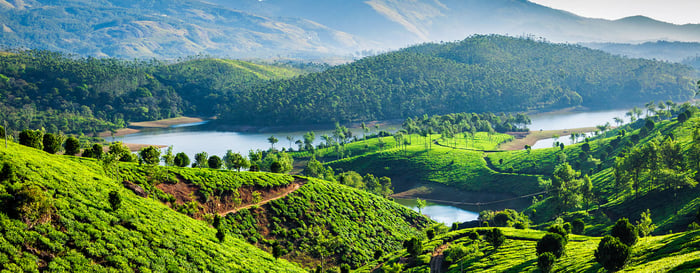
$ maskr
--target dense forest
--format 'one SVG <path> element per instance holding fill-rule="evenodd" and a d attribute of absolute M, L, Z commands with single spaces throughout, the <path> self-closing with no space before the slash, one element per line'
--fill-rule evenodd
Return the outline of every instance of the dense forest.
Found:
<path fill-rule="evenodd" d="M 488 112 L 496 109 L 506 112 L 553 109 L 577 106 L 605 108 L 642 103 L 651 99 L 684 101 L 694 96 L 693 69 L 686 66 L 649 60 L 623 58 L 573 45 L 555 44 L 534 40 L 491 35 L 471 37 L 459 42 L 420 45 L 330 68 L 320 65 L 262 64 L 197 56 L 171 63 L 159 61 L 129 61 L 105 58 L 80 58 L 53 52 L 33 50 L 1 53 L 0 61 L 0 118 L 8 121 L 8 128 L 45 128 L 48 132 L 81 133 L 87 134 L 124 127 L 130 122 L 168 118 L 183 115 L 208 117 L 218 116 L 221 123 L 245 125 L 320 124 L 328 123 L 393 119 L 460 112 Z"/>
<path fill-rule="evenodd" d="M 593 108 L 606 108 L 643 103 L 652 99 L 684 101 L 694 96 L 693 69 L 686 66 L 649 60 L 624 58 L 575 45 L 555 44 L 527 39 L 490 35 L 471 37 L 459 42 L 420 45 L 360 60 L 346 65 L 338 66 L 323 72 L 255 86 L 231 98 L 226 111 L 222 111 L 222 119 L 234 123 L 266 124 L 343 122 L 405 118 L 414 116 L 460 112 L 484 112 L 496 109 L 506 112 L 563 108 L 574 106 L 585 106 Z"/>
<path fill-rule="evenodd" d="M 31 50 L 0 54 L 0 119 L 8 121 L 8 128 L 45 128 L 48 132 L 81 133 L 85 134 L 125 127 L 129 122 L 162 119 L 184 115 L 207 116 L 216 116 L 220 98 L 227 93 L 256 82 L 294 76 L 305 72 L 305 65 L 295 68 L 290 64 L 265 65 L 239 61 L 214 59 L 198 56 L 172 64 L 158 61 L 129 61 L 106 58 L 81 58 L 54 52 Z"/>

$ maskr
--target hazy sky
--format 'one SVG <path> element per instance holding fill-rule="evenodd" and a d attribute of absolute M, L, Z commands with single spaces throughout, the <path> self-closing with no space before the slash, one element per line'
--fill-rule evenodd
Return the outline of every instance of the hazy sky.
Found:
<path fill-rule="evenodd" d="M 637 15 L 643 15 L 658 20 L 677 24 L 700 23 L 700 0 L 529 0 L 532 2 L 542 5 L 571 12 L 578 15 L 586 17 L 610 19 L 619 19 L 625 17 Z"/>

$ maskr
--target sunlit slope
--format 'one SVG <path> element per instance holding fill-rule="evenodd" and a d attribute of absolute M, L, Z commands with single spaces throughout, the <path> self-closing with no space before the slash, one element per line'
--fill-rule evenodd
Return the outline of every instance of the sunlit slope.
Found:
<path fill-rule="evenodd" d="M 284 260 L 279 260 L 239 239 L 229 238 L 220 243 L 215 236 L 216 231 L 204 222 L 192 219 L 150 199 L 138 197 L 107 176 L 100 164 L 92 160 L 62 156 L 50 155 L 40 151 L 9 143 L 8 149 L 0 148 L 0 161 L 3 167 L 1 189 L 3 200 L 3 210 L 0 216 L 2 235 L 0 239 L 0 267 L 13 271 L 60 270 L 97 272 L 101 271 L 180 272 L 306 272 Z M 113 190 L 122 197 L 121 206 L 114 211 L 108 197 Z"/>
<path fill-rule="evenodd" d="M 450 251 L 461 246 L 468 251 L 462 255 L 454 255 L 452 259 L 443 262 L 442 272 L 541 272 L 537 266 L 536 243 L 547 233 L 543 231 L 531 230 L 521 230 L 510 228 L 501 228 L 506 237 L 505 242 L 496 250 L 482 238 L 475 240 L 470 239 L 467 234 L 474 229 L 483 235 L 487 231 L 485 227 L 455 231 L 439 236 L 432 240 L 424 241 L 421 253 L 417 259 L 409 258 L 414 263 L 407 263 L 403 260 L 403 272 L 430 270 L 432 252 L 444 245 L 446 258 Z M 700 264 L 700 232 L 691 232 L 641 238 L 632 248 L 632 255 L 629 262 L 622 272 L 693 272 Z M 570 234 L 568 243 L 565 248 L 565 252 L 555 263 L 552 272 L 608 272 L 594 259 L 594 251 L 598 246 L 601 237 L 592 237 Z M 402 263 L 400 257 L 408 257 L 407 252 L 403 250 L 390 257 L 385 258 L 372 265 L 362 268 L 366 271 L 370 271 L 375 266 L 382 263 L 387 266 L 397 263 Z"/>

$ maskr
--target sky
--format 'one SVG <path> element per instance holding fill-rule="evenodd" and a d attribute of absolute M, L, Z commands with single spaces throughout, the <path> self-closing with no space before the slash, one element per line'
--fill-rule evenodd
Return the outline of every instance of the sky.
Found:
<path fill-rule="evenodd" d="M 661 21 L 677 24 L 700 24 L 700 0 L 530 0 L 531 2 L 557 9 L 564 10 L 585 17 L 609 19 L 613 20 L 631 16 L 641 15 Z"/>

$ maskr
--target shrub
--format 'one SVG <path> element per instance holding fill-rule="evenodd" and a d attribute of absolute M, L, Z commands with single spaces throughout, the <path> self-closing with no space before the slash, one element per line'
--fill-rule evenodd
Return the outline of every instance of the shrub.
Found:
<path fill-rule="evenodd" d="M 48 133 L 43 136 L 43 149 L 44 151 L 49 153 L 54 154 L 60 151 L 62 142 L 62 137 L 59 135 Z"/>
<path fill-rule="evenodd" d="M 581 235 L 582 234 L 584 233 L 585 228 L 585 224 L 583 220 L 579 218 L 574 220 L 571 223 L 572 229 L 572 233 Z"/>
<path fill-rule="evenodd" d="M 627 218 L 620 218 L 613 227 L 611 231 L 611 235 L 619 239 L 623 243 L 628 246 L 632 246 L 636 243 L 638 238 L 638 234 L 636 228 L 631 224 L 629 222 Z"/>
<path fill-rule="evenodd" d="M 174 159 L 174 164 L 179 167 L 185 167 L 189 165 L 190 164 L 190 160 L 188 156 L 185 153 L 181 152 L 179 153 L 177 153 Z"/>
<path fill-rule="evenodd" d="M 432 240 L 435 236 L 435 231 L 433 229 L 430 229 L 426 230 L 426 235 L 429 240 Z"/>
<path fill-rule="evenodd" d="M 566 239 L 562 238 L 564 237 L 559 234 L 555 233 L 548 233 L 544 236 L 537 242 L 536 249 L 537 254 L 539 255 L 543 253 L 549 252 L 556 256 L 557 258 L 561 256 L 564 252 L 565 247 L 567 243 Z"/>
<path fill-rule="evenodd" d="M 26 129 L 28 130 L 23 130 L 19 135 L 19 143 L 22 145 L 30 147 L 41 150 L 43 149 L 43 132 L 39 130 L 30 130 Z"/>
<path fill-rule="evenodd" d="M 505 236 L 501 230 L 497 228 L 490 230 L 490 232 L 487 232 L 486 237 L 486 241 L 493 245 L 494 249 L 496 249 L 502 245 L 505 241 Z"/>
<path fill-rule="evenodd" d="M 109 194 L 109 202 L 113 210 L 117 210 L 121 207 L 122 199 L 120 195 L 117 191 L 111 191 Z"/>
<path fill-rule="evenodd" d="M 414 237 L 413 238 L 409 240 L 404 242 L 404 246 L 409 254 L 414 257 L 416 257 L 421 254 L 422 248 L 422 242 L 418 239 Z"/>
<path fill-rule="evenodd" d="M 214 155 L 210 157 L 209 156 L 208 162 L 207 160 L 209 168 L 216 169 L 220 169 L 222 166 L 222 159 L 218 156 Z"/>
<path fill-rule="evenodd" d="M 554 264 L 556 259 L 555 255 L 550 252 L 544 252 L 538 256 L 538 266 L 542 272 L 550 272 Z"/>
<path fill-rule="evenodd" d="M 563 226 L 558 224 L 553 224 L 555 225 L 550 226 L 547 232 L 559 234 L 564 240 L 568 240 L 568 232 L 564 228 Z"/>
<path fill-rule="evenodd" d="M 78 140 L 74 137 L 69 137 L 65 142 L 65 153 L 63 154 L 70 155 L 75 155 L 79 153 L 80 153 L 80 144 Z"/>
<path fill-rule="evenodd" d="M 472 240 L 476 240 L 480 238 L 479 233 L 473 230 L 471 230 L 467 232 L 467 236 Z"/>
<path fill-rule="evenodd" d="M 612 271 L 616 271 L 622 269 L 628 261 L 631 254 L 630 247 L 621 242 L 618 238 L 607 235 L 600 241 L 598 248 L 594 253 L 596 261 L 600 263 L 605 269 Z"/>

